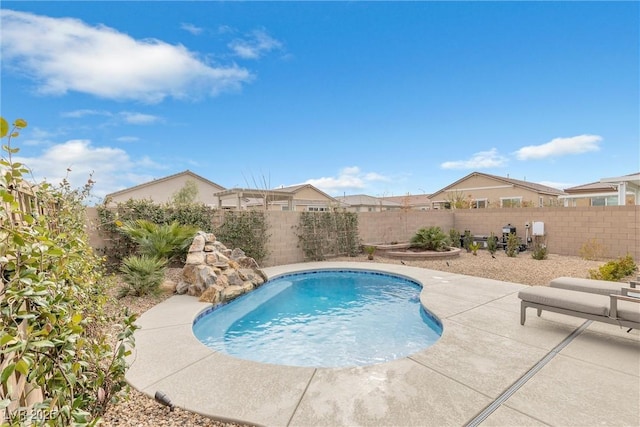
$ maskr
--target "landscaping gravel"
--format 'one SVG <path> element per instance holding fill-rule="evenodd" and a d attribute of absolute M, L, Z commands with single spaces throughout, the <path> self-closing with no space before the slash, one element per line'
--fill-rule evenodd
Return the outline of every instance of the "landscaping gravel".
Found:
<path fill-rule="evenodd" d="M 546 260 L 534 260 L 528 252 L 520 253 L 517 257 L 509 258 L 501 250 L 493 257 L 486 251 L 482 250 L 476 255 L 462 251 L 459 258 L 421 261 L 411 260 L 402 260 L 406 265 L 450 272 L 530 285 L 543 286 L 555 277 L 564 276 L 588 278 L 590 269 L 597 269 L 605 261 L 590 261 L 575 257 L 563 256 L 550 254 Z M 128 400 L 110 407 L 103 419 L 103 426 L 201 426 L 234 427 L 243 425 L 215 420 L 177 408 L 171 412 L 140 392 L 132 389 Z M 133 312 L 140 314 L 172 295 L 169 293 L 154 297 L 127 297 L 116 301 L 116 308 L 126 306 Z M 384 263 L 401 264 L 401 259 L 391 259 L 376 255 L 373 261 L 367 260 L 366 254 L 355 257 L 334 258 L 329 261 L 350 261 L 370 263 Z M 177 281 L 182 269 L 168 269 L 167 279 Z"/>

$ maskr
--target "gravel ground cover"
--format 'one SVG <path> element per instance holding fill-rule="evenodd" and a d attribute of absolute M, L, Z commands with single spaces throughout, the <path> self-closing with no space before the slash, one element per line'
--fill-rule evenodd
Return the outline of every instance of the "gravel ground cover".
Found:
<path fill-rule="evenodd" d="M 476 256 L 463 251 L 458 258 L 446 260 L 429 260 L 425 261 L 403 260 L 406 265 L 492 279 L 536 286 L 544 286 L 554 277 L 565 276 L 588 278 L 590 269 L 598 268 L 605 261 L 591 261 L 573 257 L 550 254 L 547 260 L 534 260 L 529 252 L 524 252 L 513 258 L 507 257 L 502 251 L 498 251 L 493 258 L 487 251 L 480 250 Z M 132 389 L 128 400 L 111 407 L 105 415 L 102 425 L 107 426 L 135 427 L 142 426 L 196 426 L 237 427 L 242 425 L 214 420 L 177 408 L 172 412 L 136 390 Z M 116 301 L 114 307 L 127 307 L 133 312 L 140 314 L 172 295 L 169 292 L 155 297 L 127 297 Z M 329 261 L 350 261 L 370 263 L 386 263 L 401 264 L 401 259 L 391 259 L 376 255 L 373 261 L 367 260 L 366 254 L 355 257 L 334 258 Z M 181 272 L 179 268 L 168 269 L 166 279 L 177 281 Z"/>

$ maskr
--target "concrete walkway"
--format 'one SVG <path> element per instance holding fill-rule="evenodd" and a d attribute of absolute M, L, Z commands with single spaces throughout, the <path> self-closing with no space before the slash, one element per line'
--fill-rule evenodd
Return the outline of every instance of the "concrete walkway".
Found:
<path fill-rule="evenodd" d="M 211 305 L 188 296 L 174 296 L 146 312 L 137 322 L 141 329 L 135 333 L 136 345 L 126 378 L 133 387 L 151 396 L 158 390 L 165 392 L 176 406 L 218 419 L 267 426 L 441 426 L 481 425 L 486 426 L 640 426 L 640 333 L 606 324 L 592 322 L 565 346 L 557 347 L 586 321 L 545 311 L 539 319 L 531 309 L 524 327 L 519 324 L 520 304 L 516 294 L 524 285 L 399 265 L 321 262 L 281 266 L 263 269 L 269 277 L 306 270 L 336 268 L 377 270 L 406 276 L 422 283 L 421 302 L 443 322 L 442 338 L 433 346 L 403 359 L 372 366 L 334 369 L 279 366 L 241 360 L 207 348 L 194 337 L 191 326 L 196 315 Z M 526 373 L 542 360 L 546 362 L 534 372 Z"/>

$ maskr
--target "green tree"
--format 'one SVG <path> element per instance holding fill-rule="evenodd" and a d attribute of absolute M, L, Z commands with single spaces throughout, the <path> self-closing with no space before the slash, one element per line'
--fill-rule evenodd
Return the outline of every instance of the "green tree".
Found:
<path fill-rule="evenodd" d="M 12 159 L 19 149 L 11 147 L 11 142 L 27 124 L 24 120 L 15 120 L 11 131 L 3 118 L 0 122 L 0 137 L 8 136 L 0 162 L 3 172 L 0 176 L 0 266 L 2 278 L 0 289 L 0 348 L 3 369 L 0 375 L 0 410 L 4 411 L 12 402 L 19 407 L 7 412 L 9 426 L 24 425 L 20 411 L 46 410 L 50 417 L 45 423 L 53 426 L 86 425 L 96 423 L 109 405 L 117 400 L 127 388 L 124 376 L 127 365 L 125 359 L 133 342 L 135 316 L 108 315 L 103 308 L 107 300 L 106 289 L 111 283 L 103 273 L 102 260 L 93 253 L 86 233 L 83 201 L 88 197 L 92 181 L 80 189 L 71 189 L 66 179 L 58 188 L 42 182 L 39 186 L 30 185 L 23 177 L 30 169 Z M 14 400 L 12 379 L 17 376 L 25 377 L 28 383 L 40 390 L 43 400 L 28 409 L 25 401 Z M 114 326 L 120 330 L 115 345 L 110 338 Z"/>
<path fill-rule="evenodd" d="M 172 196 L 172 204 L 177 206 L 184 205 L 194 204 L 197 199 L 199 194 L 199 190 L 195 181 L 191 180 L 187 180 L 182 188 L 174 193 Z"/>

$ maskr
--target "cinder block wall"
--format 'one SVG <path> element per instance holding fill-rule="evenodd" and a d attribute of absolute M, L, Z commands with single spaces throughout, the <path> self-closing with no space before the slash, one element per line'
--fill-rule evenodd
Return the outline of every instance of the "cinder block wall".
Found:
<path fill-rule="evenodd" d="M 402 212 L 394 211 L 372 212 L 363 212 L 358 214 L 358 225 L 360 238 L 363 243 L 376 243 L 407 242 L 421 228 L 438 226 L 447 234 L 450 229 L 454 227 L 454 216 L 452 211 L 422 211 L 411 210 Z"/>
<path fill-rule="evenodd" d="M 611 259 L 631 253 L 636 262 L 640 261 L 640 206 L 612 206 L 606 207 L 484 209 L 463 210 L 362 212 L 358 214 L 360 240 L 364 243 L 406 242 L 422 227 L 439 226 L 446 234 L 452 227 L 460 231 L 469 230 L 476 235 L 488 235 L 492 232 L 501 237 L 503 226 L 510 224 L 515 227 L 518 235 L 524 239 L 526 235 L 525 222 L 543 221 L 547 245 L 551 254 L 578 256 L 582 246 L 591 239 L 598 239 Z M 300 212 L 289 212 L 267 211 L 270 237 L 268 247 L 270 254 L 262 263 L 264 267 L 305 261 L 304 256 L 298 245 L 297 230 Z M 95 208 L 87 208 L 88 230 L 91 245 L 95 248 L 104 247 L 105 243 L 97 232 Z"/>
<path fill-rule="evenodd" d="M 267 211 L 267 219 L 269 226 L 268 234 L 270 235 L 268 247 L 269 254 L 261 264 L 265 267 L 300 262 L 304 262 L 304 255 L 301 248 L 298 247 L 297 226 L 299 223 L 300 212 L 290 211 Z"/>
<path fill-rule="evenodd" d="M 591 239 L 598 239 L 605 249 L 609 257 L 614 258 L 630 253 L 637 262 L 640 258 L 640 206 L 609 206 L 611 207 L 539 208 L 489 209 L 485 210 L 455 210 L 455 227 L 461 231 L 470 230 L 472 234 L 489 234 L 493 231 L 497 236 L 502 236 L 502 227 L 508 224 L 515 226 L 517 235 L 524 239 L 526 235 L 525 222 L 531 224 L 535 221 L 543 221 L 547 245 L 551 253 L 565 255 L 578 256 L 582 246 Z"/>

